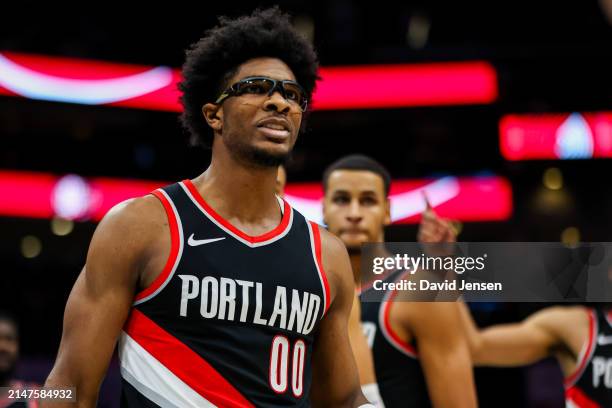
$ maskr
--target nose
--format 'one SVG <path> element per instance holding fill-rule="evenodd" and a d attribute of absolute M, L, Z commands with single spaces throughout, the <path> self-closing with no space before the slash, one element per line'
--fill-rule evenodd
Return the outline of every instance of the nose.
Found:
<path fill-rule="evenodd" d="M 361 213 L 361 208 L 359 204 L 358 200 L 351 200 L 351 202 L 349 206 L 349 210 L 346 216 L 348 221 L 352 223 L 359 223 L 362 219 L 363 217 Z"/>
<path fill-rule="evenodd" d="M 290 111 L 291 107 L 289 103 L 280 92 L 279 90 L 274 90 L 272 94 L 268 97 L 266 99 L 264 103 L 264 110 L 269 111 L 275 111 L 281 113 L 287 113 Z"/>

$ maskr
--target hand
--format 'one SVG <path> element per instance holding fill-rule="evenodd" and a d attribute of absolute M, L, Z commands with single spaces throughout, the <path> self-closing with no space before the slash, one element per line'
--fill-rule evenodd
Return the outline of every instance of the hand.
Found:
<path fill-rule="evenodd" d="M 449 220 L 438 217 L 428 200 L 427 196 L 424 192 L 423 195 L 426 205 L 426 209 L 423 213 L 417 236 L 420 243 L 452 243 L 456 242 L 457 235 L 457 231 Z"/>

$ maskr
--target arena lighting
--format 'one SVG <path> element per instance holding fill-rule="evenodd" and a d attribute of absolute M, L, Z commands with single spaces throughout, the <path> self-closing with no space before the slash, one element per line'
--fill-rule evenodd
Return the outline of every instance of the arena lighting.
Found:
<path fill-rule="evenodd" d="M 166 67 L 151 67 L 69 58 L 52 57 L 8 52 L 0 52 L 0 94 L 41 100 L 93 105 L 104 105 L 167 111 L 181 111 L 177 84 L 181 79 L 179 70 Z M 420 64 L 376 65 L 324 67 L 320 69 L 321 80 L 313 97 L 312 108 L 316 110 L 369 109 L 420 106 L 487 104 L 494 102 L 498 96 L 497 75 L 494 67 L 487 62 L 482 61 Z"/>
<path fill-rule="evenodd" d="M 590 113 L 515 114 L 503 116 L 499 123 L 501 153 L 507 160 L 570 159 L 612 158 L 612 112 L 595 112 Z"/>
<path fill-rule="evenodd" d="M 65 219 L 88 220 L 98 221 L 115 205 L 124 200 L 145 195 L 155 189 L 169 183 L 126 179 L 96 178 L 85 179 L 77 175 L 58 176 L 46 173 L 0 171 L 0 215 L 14 217 L 45 218 L 61 217 Z M 392 220 L 397 223 L 417 223 L 424 208 L 423 193 L 424 191 L 432 205 L 441 216 L 463 221 L 500 221 L 509 219 L 512 212 L 512 190 L 508 180 L 498 176 L 456 177 L 451 176 L 434 179 L 394 180 L 390 194 L 392 205 Z M 312 220 L 322 223 L 321 205 L 323 192 L 319 182 L 287 184 L 285 199 Z"/>

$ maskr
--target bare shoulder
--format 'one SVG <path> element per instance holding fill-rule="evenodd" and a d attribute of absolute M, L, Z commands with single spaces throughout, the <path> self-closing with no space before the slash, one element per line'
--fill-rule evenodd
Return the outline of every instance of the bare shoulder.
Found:
<path fill-rule="evenodd" d="M 395 318 L 408 328 L 413 329 L 419 326 L 436 327 L 448 327 L 448 325 L 454 325 L 458 322 L 460 317 L 458 304 L 454 302 L 415 302 L 399 301 L 393 303 L 393 314 Z"/>
<path fill-rule="evenodd" d="M 346 256 L 348 259 L 348 253 L 344 244 L 339 238 L 321 226 L 318 226 L 320 232 L 322 249 L 324 255 L 326 254 L 330 256 Z"/>
<path fill-rule="evenodd" d="M 139 231 L 159 224 L 167 223 L 163 207 L 159 200 L 152 195 L 148 195 L 141 197 L 126 200 L 114 206 L 104 217 L 98 226 L 98 230 L 102 229 L 105 230 L 109 229 L 114 230 L 115 228 Z"/>
<path fill-rule="evenodd" d="M 528 320 L 530 323 L 556 330 L 568 326 L 572 327 L 589 325 L 589 309 L 583 306 L 577 305 L 579 306 L 554 306 L 543 309 L 533 314 Z"/>
<path fill-rule="evenodd" d="M 586 307 L 577 305 L 579 306 L 555 306 L 543 309 L 535 313 L 526 320 L 526 324 L 539 327 L 573 349 L 580 349 L 584 340 L 588 335 L 590 329 L 589 324 L 590 309 Z"/>
<path fill-rule="evenodd" d="M 87 257 L 87 264 L 103 262 L 128 264 L 131 269 L 139 269 L 146 263 L 147 258 L 160 236 L 165 236 L 164 230 L 168 231 L 168 223 L 163 206 L 157 198 L 151 195 L 130 199 L 117 204 L 107 213 L 98 226 L 92 238 Z"/>

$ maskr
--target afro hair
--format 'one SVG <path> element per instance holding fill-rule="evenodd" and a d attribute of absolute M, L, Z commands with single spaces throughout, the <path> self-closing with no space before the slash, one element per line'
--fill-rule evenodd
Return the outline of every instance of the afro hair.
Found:
<path fill-rule="evenodd" d="M 227 82 L 235 73 L 241 64 L 253 58 L 264 57 L 278 58 L 288 65 L 310 100 L 316 84 L 318 67 L 318 58 L 311 43 L 295 31 L 291 24 L 289 15 L 284 13 L 277 6 L 263 10 L 257 9 L 250 15 L 232 19 L 219 17 L 219 25 L 207 31 L 204 37 L 192 45 L 186 52 L 186 59 L 182 69 L 183 79 L 178 88 L 182 93 L 180 100 L 183 106 L 183 112 L 180 118 L 181 124 L 190 134 L 192 144 L 199 144 L 208 147 L 212 147 L 212 131 L 204 119 L 201 110 L 203 105 L 214 102 L 222 91 L 228 86 Z"/>

